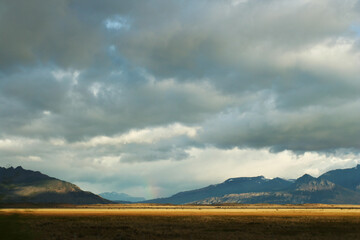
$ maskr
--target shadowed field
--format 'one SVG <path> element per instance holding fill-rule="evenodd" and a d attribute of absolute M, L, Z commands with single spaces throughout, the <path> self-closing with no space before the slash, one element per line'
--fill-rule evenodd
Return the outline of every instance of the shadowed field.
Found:
<path fill-rule="evenodd" d="M 65 206 L 50 208 L 0 208 L 0 232 L 4 239 L 140 239 L 360 239 L 360 206 L 318 205 L 288 206 L 264 205 L 202 206 L 127 205 L 95 205 L 90 206 Z"/>

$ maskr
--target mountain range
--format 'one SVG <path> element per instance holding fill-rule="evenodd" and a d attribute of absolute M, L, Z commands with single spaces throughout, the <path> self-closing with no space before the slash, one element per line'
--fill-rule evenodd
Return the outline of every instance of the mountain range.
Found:
<path fill-rule="evenodd" d="M 317 178 L 315 178 L 307 174 L 295 180 L 288 180 L 280 178 L 268 179 L 262 176 L 254 177 L 247 177 L 231 178 L 219 184 L 212 185 L 199 189 L 181 192 L 167 198 L 161 198 L 144 201 L 148 203 L 195 204 L 207 204 L 240 203 L 248 204 L 261 203 L 286 204 L 320 203 L 329 204 L 360 204 L 360 164 L 355 167 L 348 169 L 338 169 L 327 172 Z"/>
<path fill-rule="evenodd" d="M 125 193 L 111 192 L 103 192 L 98 195 L 106 199 L 110 200 L 114 202 L 121 203 L 128 202 L 126 203 L 136 202 L 145 201 L 145 198 L 141 197 L 134 197 Z"/>
<path fill-rule="evenodd" d="M 144 201 L 144 199 L 132 197 L 126 194 L 113 192 L 103 193 L 99 196 L 92 193 L 84 191 L 74 184 L 50 177 L 37 171 L 26 170 L 21 167 L 0 168 L 0 203 L 56 203 L 79 204 L 97 204 L 133 202 L 169 204 L 215 204 L 232 203 L 253 204 L 257 203 L 288 204 L 320 203 L 327 204 L 360 204 L 360 164 L 355 167 L 347 169 L 340 169 L 329 171 L 316 178 L 306 174 L 297 179 L 291 180 L 279 178 L 268 179 L 263 176 L 231 178 L 221 183 L 207 186 L 203 188 L 181 192 L 166 198 L 160 198 Z"/>
<path fill-rule="evenodd" d="M 0 167 L 0 203 L 53 203 L 76 204 L 101 204 L 112 203 L 112 202 L 90 192 L 84 191 L 74 184 L 50 177 L 37 171 L 26 170 L 19 166 L 15 168 L 11 167 L 9 168 L 4 168 Z"/>

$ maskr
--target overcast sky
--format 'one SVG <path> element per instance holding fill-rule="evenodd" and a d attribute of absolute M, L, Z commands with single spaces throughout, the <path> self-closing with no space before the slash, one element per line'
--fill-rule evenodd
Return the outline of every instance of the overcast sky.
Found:
<path fill-rule="evenodd" d="M 203 0 L 102 0 L 0 0 L 0 166 L 20 166 L 78 184 L 83 189 L 95 192 L 116 191 L 149 198 L 168 196 L 177 192 L 221 182 L 231 177 L 254 176 L 296 178 L 306 173 L 316 176 L 330 169 L 356 166 L 360 159 L 360 0 Z"/>

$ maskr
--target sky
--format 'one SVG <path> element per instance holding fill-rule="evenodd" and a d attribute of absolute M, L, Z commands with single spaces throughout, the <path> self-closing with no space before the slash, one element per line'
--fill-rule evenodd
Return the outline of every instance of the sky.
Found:
<path fill-rule="evenodd" d="M 97 193 L 115 191 L 148 198 L 163 197 L 179 192 L 218 183 L 232 177 L 253 176 L 296 178 L 306 173 L 317 176 L 331 169 L 353 167 L 360 161 L 360 0 L 168 0 L 46 0 L 0 0 L 0 167 L 19 166 L 44 173 L 76 184 L 83 189 Z"/>

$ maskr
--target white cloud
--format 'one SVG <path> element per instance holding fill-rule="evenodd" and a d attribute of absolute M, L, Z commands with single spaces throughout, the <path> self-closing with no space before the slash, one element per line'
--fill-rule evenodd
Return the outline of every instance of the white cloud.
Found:
<path fill-rule="evenodd" d="M 19 156 L 18 159 L 22 161 L 29 162 L 41 162 L 44 160 L 41 157 L 37 156 Z"/>
<path fill-rule="evenodd" d="M 102 84 L 98 82 L 93 83 L 89 88 L 89 91 L 95 96 L 93 97 L 98 97 L 99 91 L 101 90 L 102 86 Z"/>
<path fill-rule="evenodd" d="M 297 178 L 306 173 L 310 174 L 316 177 L 330 169 L 349 167 L 355 166 L 359 161 L 359 154 L 338 152 L 331 154 L 312 152 L 308 152 L 298 155 L 290 151 L 284 151 L 276 153 L 270 152 L 269 149 L 245 149 L 233 148 L 228 150 L 213 148 L 200 149 L 192 148 L 189 152 L 193 168 L 189 169 L 193 176 L 197 176 L 201 179 L 209 182 L 213 179 L 224 179 L 232 177 L 249 176 L 247 177 L 262 175 L 268 178 L 280 177 L 287 178 Z M 207 174 L 199 174 L 200 169 Z"/>
<path fill-rule="evenodd" d="M 353 50 L 356 43 L 355 39 L 341 37 L 339 38 L 330 38 L 304 49 L 297 51 L 284 53 L 284 54 L 279 56 L 279 60 L 280 66 L 287 68 L 301 66 L 299 67 L 305 68 L 314 72 L 330 71 L 338 75 L 346 76 L 346 78 L 359 74 L 360 53 Z"/>
<path fill-rule="evenodd" d="M 110 30 L 129 30 L 130 28 L 130 26 L 129 19 L 125 17 L 119 15 L 115 15 L 115 16 L 110 17 L 105 20 L 104 23 L 106 28 Z"/>
<path fill-rule="evenodd" d="M 18 150 L 20 151 L 26 147 L 34 145 L 37 145 L 40 141 L 36 139 L 23 138 L 19 137 L 10 137 L 6 138 L 0 138 L 0 150 L 9 150 L 14 151 Z"/>
<path fill-rule="evenodd" d="M 0 139 L 0 149 L 5 149 L 18 147 L 22 145 L 19 141 L 14 140 L 10 139 Z"/>
<path fill-rule="evenodd" d="M 186 136 L 190 138 L 194 138 L 197 134 L 199 127 L 188 127 L 178 123 L 164 127 L 146 128 L 145 129 L 131 130 L 127 133 L 120 135 L 111 137 L 105 136 L 99 136 L 92 138 L 88 141 L 76 143 L 80 146 L 90 147 L 94 147 L 100 145 L 117 145 L 135 143 L 141 143 L 152 144 L 164 139 L 167 139 L 182 135 Z"/>
<path fill-rule="evenodd" d="M 78 83 L 79 76 L 81 72 L 78 70 L 66 70 L 68 71 L 63 70 L 59 69 L 61 70 L 55 70 L 51 72 L 53 76 L 56 80 L 61 82 L 62 81 L 68 80 L 69 81 L 73 84 L 71 85 L 77 85 Z"/>

